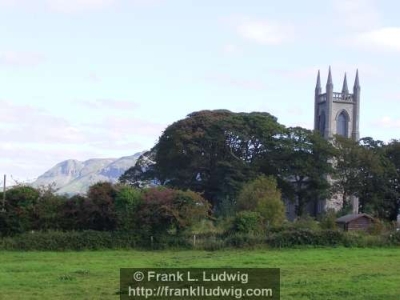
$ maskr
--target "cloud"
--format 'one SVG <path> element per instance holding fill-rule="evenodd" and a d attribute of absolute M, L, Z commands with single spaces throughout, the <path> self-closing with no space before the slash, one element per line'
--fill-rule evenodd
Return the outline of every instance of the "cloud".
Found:
<path fill-rule="evenodd" d="M 0 124 L 1 132 L 1 139 L 14 143 L 18 143 L 22 142 L 27 143 L 42 143 L 46 144 L 51 143 L 62 143 L 66 144 L 75 143 L 80 143 L 85 141 L 85 137 L 81 130 L 63 118 L 54 116 L 49 113 L 45 110 L 27 105 L 18 105 L 14 104 L 9 101 L 0 101 L 3 103 L 0 107 L 0 118 L 3 122 Z"/>
<path fill-rule="evenodd" d="M 0 141 L 0 169 L 7 174 L 11 174 L 22 180 L 31 179 L 39 175 L 60 161 L 71 158 L 82 160 L 90 158 L 107 156 L 118 157 L 125 155 L 130 155 L 145 148 L 152 146 L 166 126 L 155 121 L 117 116 L 113 117 L 107 117 L 96 123 L 89 124 L 75 123 L 65 118 L 52 115 L 47 109 L 34 107 L 0 99 Z M 100 105 L 109 103 L 100 101 Z"/>
<path fill-rule="evenodd" d="M 68 14 L 72 14 L 91 11 L 101 11 L 106 9 L 113 8 L 125 2 L 119 0 L 0 0 L 0 8 L 5 9 L 13 9 L 33 11 L 48 11 L 56 13 Z M 130 0 L 125 3 L 137 7 L 152 7 L 165 1 L 163 0 Z"/>
<path fill-rule="evenodd" d="M 95 72 L 91 72 L 88 77 L 89 80 L 94 83 L 98 83 L 102 80 L 100 78 Z"/>
<path fill-rule="evenodd" d="M 218 83 L 219 84 L 232 86 L 244 89 L 258 90 L 262 90 L 266 88 L 265 84 L 261 81 L 260 80 L 256 80 L 240 79 L 234 78 L 229 75 L 225 74 L 218 74 L 214 75 L 206 76 L 206 80 L 210 82 Z"/>
<path fill-rule="evenodd" d="M 399 129 L 400 127 L 400 119 L 394 119 L 388 116 L 385 116 L 377 120 L 372 123 L 373 125 L 383 129 Z"/>
<path fill-rule="evenodd" d="M 221 19 L 222 23 L 234 29 L 238 35 L 245 39 L 259 44 L 266 45 L 280 45 L 280 44 L 292 41 L 294 38 L 294 27 L 289 23 L 278 22 L 273 20 L 259 19 L 252 18 L 248 17 L 243 17 L 234 16 L 230 17 Z"/>
<path fill-rule="evenodd" d="M 293 30 L 291 26 L 287 25 L 281 24 L 277 22 L 265 20 L 257 20 L 247 19 L 242 21 L 237 25 L 236 29 L 238 34 L 244 38 L 260 44 L 267 45 L 277 45 L 293 40 Z"/>
<path fill-rule="evenodd" d="M 331 0 L 331 4 L 334 12 L 334 21 L 337 25 L 341 26 L 345 26 L 350 29 L 357 30 L 369 30 L 376 27 L 380 24 L 381 20 L 381 16 L 378 9 L 376 0 Z"/>
<path fill-rule="evenodd" d="M 362 85 L 362 79 L 367 76 L 370 77 L 382 77 L 386 75 L 384 71 L 379 67 L 375 65 L 367 63 L 348 63 L 340 61 L 333 61 L 331 65 L 332 74 L 334 85 L 340 88 L 343 81 L 344 73 L 347 73 L 347 78 L 349 86 L 350 86 L 355 78 L 356 69 L 358 69 Z M 305 80 L 308 82 L 315 82 L 318 70 L 320 70 L 321 74 L 321 84 L 324 86 L 328 73 L 329 65 L 315 65 L 313 66 L 308 66 L 300 68 L 290 69 L 276 69 L 271 71 L 272 73 L 291 79 L 298 79 Z"/>
<path fill-rule="evenodd" d="M 46 3 L 48 7 L 52 10 L 57 12 L 68 13 L 72 13 L 84 11 L 99 10 L 107 8 L 114 4 L 116 0 L 47 0 Z"/>
<path fill-rule="evenodd" d="M 400 27 L 386 27 L 364 32 L 359 34 L 353 39 L 353 43 L 357 46 L 381 50 L 400 51 Z"/>
<path fill-rule="evenodd" d="M 278 69 L 271 71 L 275 74 L 277 74 L 284 77 L 294 79 L 308 79 L 311 77 L 316 77 L 319 67 L 317 66 L 312 66 L 308 67 L 292 69 Z"/>
<path fill-rule="evenodd" d="M 5 51 L 1 52 L 0 53 L 0 64 L 8 66 L 36 66 L 43 62 L 44 60 L 43 56 L 39 53 L 27 52 Z"/>
<path fill-rule="evenodd" d="M 79 104 L 83 105 L 92 109 L 103 109 L 124 110 L 122 111 L 128 110 L 126 111 L 137 109 L 140 105 L 134 102 L 125 100 L 103 99 L 98 99 L 96 100 L 91 100 L 79 101 Z"/>
<path fill-rule="evenodd" d="M 237 45 L 231 44 L 227 44 L 223 46 L 222 51 L 227 54 L 238 54 L 242 51 L 241 50 Z"/>
<path fill-rule="evenodd" d="M 133 118 L 117 116 L 108 116 L 99 122 L 87 123 L 83 125 L 90 131 L 94 129 L 102 132 L 104 136 L 113 141 L 119 141 L 131 138 L 135 136 L 145 136 L 143 137 L 152 136 L 160 136 L 162 132 L 166 127 L 166 124 L 161 123 L 154 121 L 141 119 L 137 118 Z"/>

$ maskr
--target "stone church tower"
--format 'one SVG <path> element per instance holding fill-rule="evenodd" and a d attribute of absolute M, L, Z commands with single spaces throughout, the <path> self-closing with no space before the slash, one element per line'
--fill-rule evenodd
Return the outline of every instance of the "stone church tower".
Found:
<path fill-rule="evenodd" d="M 346 74 L 344 76 L 343 86 L 341 92 L 334 92 L 331 71 L 330 67 L 326 87 L 326 93 L 321 92 L 320 72 L 318 70 L 316 89 L 315 87 L 314 122 L 314 130 L 318 130 L 326 139 L 330 139 L 336 134 L 357 140 L 359 139 L 359 119 L 360 97 L 360 87 L 359 83 L 358 70 L 357 71 L 352 95 L 348 88 Z"/>
<path fill-rule="evenodd" d="M 326 86 L 326 92 L 322 94 L 320 77 L 320 73 L 318 70 L 317 81 L 315 90 L 314 109 L 314 130 L 318 130 L 325 139 L 330 139 L 335 135 L 339 135 L 356 140 L 359 140 L 359 122 L 360 100 L 360 88 L 358 70 L 357 70 L 353 89 L 353 93 L 349 93 L 347 82 L 346 73 L 344 77 L 342 92 L 334 92 L 331 70 L 329 66 L 329 71 Z M 324 200 L 318 206 L 318 212 L 331 208 L 338 208 L 337 202 L 341 195 L 335 195 L 330 199 Z M 358 213 L 358 199 L 353 196 L 349 197 L 353 207 L 353 213 Z"/>

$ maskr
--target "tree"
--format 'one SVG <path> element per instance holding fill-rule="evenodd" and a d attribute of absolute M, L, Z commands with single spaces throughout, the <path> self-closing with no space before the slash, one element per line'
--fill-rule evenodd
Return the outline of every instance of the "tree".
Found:
<path fill-rule="evenodd" d="M 14 186 L 7 191 L 7 196 L 5 204 L 5 208 L 6 212 L 0 215 L 2 227 L 0 228 L 2 235 L 8 235 L 26 232 L 31 230 L 34 228 L 35 212 L 35 206 L 39 197 L 39 191 L 32 187 L 23 184 L 19 184 Z"/>
<path fill-rule="evenodd" d="M 85 203 L 88 203 L 88 201 L 84 196 L 80 195 L 74 195 L 67 199 L 62 203 L 60 215 L 60 225 L 63 230 L 74 230 L 95 229 L 96 227 L 91 218 L 93 214 L 92 210 L 88 211 Z M 94 208 L 94 206 L 90 200 L 91 206 L 89 207 Z"/>
<path fill-rule="evenodd" d="M 285 206 L 281 198 L 281 194 L 277 187 L 277 183 L 275 178 L 262 175 L 253 180 L 243 186 L 237 199 L 237 207 L 238 211 L 248 211 L 260 213 L 265 225 L 270 226 L 280 226 L 285 219 Z"/>
<path fill-rule="evenodd" d="M 66 200 L 66 197 L 60 195 L 56 195 L 54 190 L 52 186 L 42 186 L 37 189 L 39 192 L 39 196 L 36 202 L 34 207 L 34 211 L 35 219 L 33 223 L 33 228 L 37 230 L 61 229 L 61 214 L 63 202 Z"/>
<path fill-rule="evenodd" d="M 362 186 L 360 179 L 362 171 L 361 167 L 363 160 L 363 149 L 358 142 L 352 139 L 336 135 L 333 140 L 333 143 L 335 147 L 334 166 L 333 180 L 333 191 L 342 195 L 342 209 L 347 210 L 350 206 L 349 197 L 353 195 L 358 196 Z"/>
<path fill-rule="evenodd" d="M 359 207 L 361 212 L 369 213 L 375 215 L 380 218 L 390 219 L 390 211 L 388 199 L 393 195 L 392 179 L 396 176 L 396 171 L 394 166 L 385 152 L 386 146 L 382 141 L 376 141 L 369 137 L 360 139 L 359 143 L 362 148 L 360 162 L 360 171 L 359 176 L 360 188 L 358 192 L 359 200 Z"/>
<path fill-rule="evenodd" d="M 276 118 L 267 113 L 235 113 L 225 110 L 217 110 L 215 111 L 202 111 L 189 114 L 187 118 L 176 122 L 167 127 L 154 148 L 155 154 L 155 166 L 152 171 L 162 184 L 179 189 L 189 189 L 203 194 L 214 206 L 218 206 L 221 199 L 234 198 L 241 187 L 243 181 L 254 178 L 259 171 L 272 173 L 274 160 L 273 155 L 279 135 L 283 132 L 284 127 L 277 122 Z M 128 180 L 126 175 L 123 180 Z"/>
<path fill-rule="evenodd" d="M 145 189 L 143 193 L 143 200 L 138 211 L 138 221 L 140 224 L 141 234 L 146 235 L 160 236 L 166 234 L 170 231 L 175 231 L 178 235 L 186 229 L 192 226 L 195 222 L 208 217 L 210 207 L 208 202 L 197 193 L 190 191 L 183 191 L 162 187 Z"/>
<path fill-rule="evenodd" d="M 115 210 L 117 222 L 117 228 L 120 230 L 126 230 L 130 231 L 135 229 L 137 224 L 137 219 L 138 209 L 142 201 L 142 191 L 136 188 L 126 185 L 119 185 L 117 188 L 117 192 L 115 200 Z"/>
<path fill-rule="evenodd" d="M 385 154 L 390 163 L 391 168 L 389 170 L 392 170 L 387 177 L 388 179 L 388 186 L 390 187 L 385 194 L 385 205 L 388 219 L 394 221 L 397 219 L 397 216 L 400 212 L 400 140 L 392 140 L 384 149 Z"/>
<path fill-rule="evenodd" d="M 287 198 L 297 201 L 297 215 L 300 216 L 305 212 L 305 208 L 308 203 L 316 201 L 322 197 L 326 197 L 329 193 L 330 185 L 327 179 L 328 174 L 332 173 L 333 169 L 330 162 L 334 152 L 333 147 L 317 133 L 300 127 L 292 127 L 287 129 L 285 134 L 282 139 L 282 147 L 279 152 L 280 154 L 279 174 L 282 188 Z"/>
<path fill-rule="evenodd" d="M 91 212 L 88 218 L 92 220 L 93 229 L 100 230 L 114 230 L 116 227 L 116 218 L 114 206 L 114 203 L 116 195 L 116 189 L 111 183 L 107 182 L 100 182 L 90 186 L 87 195 L 87 200 L 83 202 L 83 207 L 87 212 Z"/>

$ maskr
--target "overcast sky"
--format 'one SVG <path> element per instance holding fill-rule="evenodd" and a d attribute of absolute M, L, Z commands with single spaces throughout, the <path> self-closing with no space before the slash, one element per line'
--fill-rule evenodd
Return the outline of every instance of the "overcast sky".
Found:
<path fill-rule="evenodd" d="M 313 122 L 313 97 L 317 71 L 321 69 L 322 82 L 325 86 L 329 64 L 331 65 L 335 91 L 341 91 L 344 73 L 346 71 L 350 90 L 354 82 L 355 70 L 359 69 L 361 89 L 360 135 L 388 141 L 399 138 L 400 120 L 400 2 L 392 0 L 279 0 L 0 0 L 0 172 L 21 180 L 34 179 L 59 162 L 70 158 L 82 160 L 94 158 L 127 156 L 152 147 L 166 126 L 194 111 L 206 109 L 228 109 L 235 112 L 266 111 L 277 117 L 279 122 L 287 126 L 302 126 L 311 129 Z"/>

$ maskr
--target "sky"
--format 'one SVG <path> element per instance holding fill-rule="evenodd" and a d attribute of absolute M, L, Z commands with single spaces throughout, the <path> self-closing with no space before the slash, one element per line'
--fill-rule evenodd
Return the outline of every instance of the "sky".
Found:
<path fill-rule="evenodd" d="M 360 119 L 360 137 L 368 136 L 385 141 L 400 138 L 400 20 L 398 16 L 400 2 L 393 0 L 282 0 L 278 1 L 260 0 L 0 0 L 0 174 L 6 174 L 16 181 L 31 181 L 61 161 L 68 159 L 102 158 L 127 156 L 151 148 L 167 126 L 195 111 L 201 110 L 226 109 L 236 112 L 264 111 L 276 116 L 281 124 L 312 129 L 313 123 L 314 91 L 317 71 L 321 69 L 321 81 L 325 87 L 329 65 L 331 66 L 335 92 L 340 92 L 346 71 L 349 87 L 353 87 L 355 72 L 359 70 L 361 90 Z"/>

